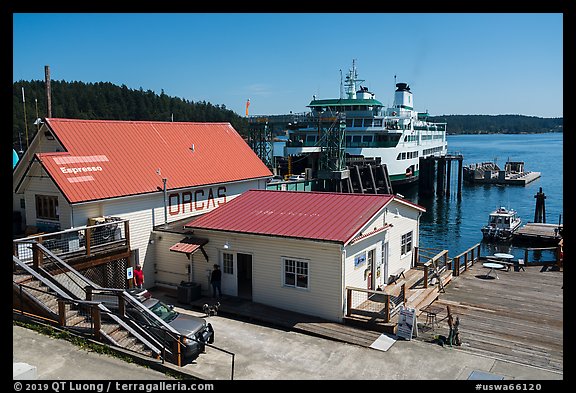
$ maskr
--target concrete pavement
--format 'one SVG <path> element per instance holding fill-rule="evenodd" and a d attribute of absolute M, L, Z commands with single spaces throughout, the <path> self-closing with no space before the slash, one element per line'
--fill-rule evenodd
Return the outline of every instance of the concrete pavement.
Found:
<path fill-rule="evenodd" d="M 156 369 L 124 361 L 111 356 L 89 352 L 61 339 L 54 339 L 23 327 L 13 325 L 13 361 L 26 363 L 36 366 L 38 379 L 69 380 L 92 379 L 125 380 L 129 379 L 146 380 L 175 379 L 174 374 L 165 374 L 162 370 L 167 372 L 180 371 L 192 378 L 211 380 L 229 380 L 232 376 L 232 360 L 234 361 L 233 376 L 236 380 L 467 380 L 473 371 L 499 376 L 507 380 L 562 380 L 564 375 L 552 371 L 471 354 L 454 348 L 440 346 L 416 340 L 409 341 L 397 340 L 385 351 L 348 344 L 219 316 L 213 316 L 209 318 L 216 332 L 216 345 L 227 353 L 211 347 L 194 363 L 180 368 L 170 365 L 153 364 Z M 199 316 L 204 316 L 197 312 L 176 306 L 177 311 Z"/>

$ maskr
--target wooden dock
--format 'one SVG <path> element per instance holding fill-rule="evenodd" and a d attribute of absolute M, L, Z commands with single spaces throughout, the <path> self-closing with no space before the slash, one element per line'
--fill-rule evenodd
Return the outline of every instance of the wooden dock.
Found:
<path fill-rule="evenodd" d="M 561 238 L 561 233 L 564 225 L 562 225 L 543 223 L 527 223 L 518 229 L 513 235 L 513 241 L 524 242 L 529 242 L 533 244 L 539 244 L 543 243 L 552 244 L 558 244 Z"/>
<path fill-rule="evenodd" d="M 563 271 L 554 265 L 540 266 L 526 266 L 524 270 L 498 271 L 499 279 L 484 277 L 488 271 L 479 260 L 457 276 L 447 275 L 444 280 L 444 291 L 439 292 L 421 288 L 417 278 L 422 273 L 412 268 L 404 280 L 398 282 L 411 288 L 406 297 L 409 306 L 417 308 L 418 337 L 414 338 L 437 346 L 435 339 L 439 336 L 449 337 L 449 330 L 447 312 L 448 306 L 454 320 L 459 319 L 459 335 L 462 345 L 453 346 L 451 350 L 462 350 L 488 357 L 538 367 L 563 374 Z M 220 312 L 223 316 L 242 319 L 338 341 L 368 347 L 381 336 L 382 329 L 373 323 L 353 324 L 332 322 L 313 316 L 301 314 L 256 303 L 241 298 L 224 296 L 221 301 Z M 153 296 L 176 305 L 176 291 L 158 288 L 152 291 Z M 430 304 L 441 311 L 436 315 L 439 323 L 433 328 L 427 325 L 426 314 L 420 311 Z M 214 304 L 214 299 L 203 297 L 186 305 L 178 304 L 178 306 L 201 312 L 203 303 Z M 397 323 L 397 318 L 393 318 L 390 325 Z"/>
<path fill-rule="evenodd" d="M 465 180 L 472 183 L 481 184 L 514 185 L 524 186 L 533 181 L 541 177 L 541 172 L 529 171 L 524 171 L 524 162 L 512 162 L 508 161 L 505 166 L 505 170 L 501 170 L 499 166 L 494 162 L 486 162 L 471 164 L 463 168 L 464 176 Z"/>
<path fill-rule="evenodd" d="M 448 337 L 450 332 L 447 312 L 449 307 L 454 321 L 459 318 L 459 335 L 462 345 L 452 346 L 453 350 L 461 350 L 559 372 L 563 372 L 563 272 L 549 266 L 526 266 L 525 271 L 498 271 L 498 279 L 485 277 L 487 270 L 481 263 L 476 263 L 465 272 L 453 278 L 451 283 L 433 304 L 442 310 L 438 315 L 439 327 L 424 326 L 427 318 L 418 318 L 419 334 L 417 339 L 431 342 L 440 335 Z"/>

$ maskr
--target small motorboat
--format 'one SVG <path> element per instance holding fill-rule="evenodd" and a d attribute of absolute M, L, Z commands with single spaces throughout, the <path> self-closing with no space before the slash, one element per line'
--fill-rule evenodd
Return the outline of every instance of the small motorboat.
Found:
<path fill-rule="evenodd" d="M 483 239 L 487 241 L 508 241 L 512 239 L 513 233 L 521 226 L 521 220 L 518 216 L 516 211 L 503 207 L 501 207 L 490 213 L 489 216 L 488 223 L 483 227 L 481 229 L 483 235 Z"/>

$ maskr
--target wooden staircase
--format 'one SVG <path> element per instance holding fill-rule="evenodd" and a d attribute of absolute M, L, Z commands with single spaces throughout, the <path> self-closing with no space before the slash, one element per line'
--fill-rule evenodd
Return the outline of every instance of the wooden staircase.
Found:
<path fill-rule="evenodd" d="M 405 291 L 406 307 L 415 309 L 417 318 L 421 314 L 423 309 L 429 305 L 437 299 L 440 292 L 452 279 L 452 271 L 446 270 L 441 273 L 437 285 L 429 285 L 425 288 L 422 278 L 423 274 L 422 270 L 415 268 L 408 271 L 405 279 L 387 287 L 385 293 L 397 292 L 397 287 L 404 285 Z M 399 316 L 399 312 L 392 316 L 389 321 L 385 321 L 381 314 L 365 312 L 367 313 L 354 313 L 344 318 L 344 323 L 366 329 L 385 333 L 396 334 L 396 332 Z"/>
<path fill-rule="evenodd" d="M 427 288 L 417 289 L 413 289 L 411 295 L 408 297 L 407 295 L 407 307 L 412 308 L 416 310 L 416 316 L 419 316 L 422 312 L 421 310 L 429 305 L 437 299 L 439 294 L 443 287 L 447 285 L 451 281 L 452 277 L 452 271 L 444 271 L 441 275 L 439 282 L 440 285 L 430 286 Z"/>
<path fill-rule="evenodd" d="M 14 273 L 13 278 L 14 287 L 13 300 L 18 299 L 20 309 L 29 312 L 52 322 L 60 327 L 85 336 L 93 335 L 94 324 L 90 314 L 80 309 L 81 302 L 74 303 L 74 299 L 69 299 L 63 316 L 58 302 L 62 302 L 62 296 L 43 282 L 30 274 Z M 160 355 L 159 351 L 154 351 L 132 334 L 122 325 L 102 312 L 102 318 L 99 332 L 96 334 L 100 340 L 106 344 L 113 345 L 144 356 L 158 359 Z"/>

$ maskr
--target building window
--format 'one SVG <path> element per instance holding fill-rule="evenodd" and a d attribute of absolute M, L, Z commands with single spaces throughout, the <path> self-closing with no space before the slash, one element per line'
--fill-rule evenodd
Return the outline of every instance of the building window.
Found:
<path fill-rule="evenodd" d="M 412 230 L 404 235 L 402 235 L 401 242 L 401 255 L 404 255 L 408 253 L 412 250 Z"/>
<path fill-rule="evenodd" d="M 309 281 L 309 265 L 307 261 L 289 258 L 283 258 L 284 280 L 284 286 L 307 289 Z"/>
<path fill-rule="evenodd" d="M 42 219 L 55 220 L 59 220 L 58 201 L 58 197 L 56 196 L 36 195 L 36 218 Z"/>
<path fill-rule="evenodd" d="M 223 272 L 227 274 L 233 274 L 233 264 L 234 254 L 230 253 L 223 252 L 222 254 L 222 258 Z"/>

